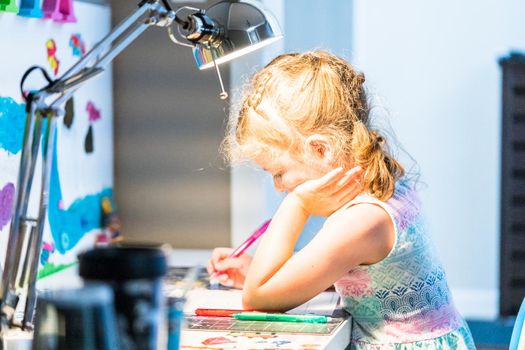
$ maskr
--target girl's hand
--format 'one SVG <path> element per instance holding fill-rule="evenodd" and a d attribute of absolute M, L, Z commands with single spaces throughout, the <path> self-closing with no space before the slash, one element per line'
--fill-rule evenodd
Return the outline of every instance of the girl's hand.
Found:
<path fill-rule="evenodd" d="M 214 248 L 211 259 L 208 261 L 207 268 L 209 275 L 217 279 L 222 285 L 235 288 L 242 289 L 252 258 L 252 257 L 246 254 L 243 254 L 237 258 L 229 258 L 234 249 L 230 248 Z"/>
<path fill-rule="evenodd" d="M 357 196 L 362 191 L 363 187 L 360 182 L 362 170 L 358 165 L 345 173 L 342 168 L 336 168 L 320 178 L 307 181 L 297 187 L 291 192 L 299 201 L 304 210 L 311 215 L 318 216 L 328 216 Z"/>

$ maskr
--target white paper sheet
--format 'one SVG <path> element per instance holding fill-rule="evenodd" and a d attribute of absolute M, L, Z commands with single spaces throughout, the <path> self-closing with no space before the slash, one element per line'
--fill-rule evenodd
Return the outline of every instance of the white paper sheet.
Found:
<path fill-rule="evenodd" d="M 243 309 L 242 304 L 242 290 L 218 290 L 194 289 L 189 292 L 184 310 L 185 314 L 194 314 L 195 309 L 200 308 L 227 309 Z M 339 295 L 335 292 L 323 292 L 309 301 L 287 312 L 290 314 L 303 314 L 332 315 L 339 305 Z"/>

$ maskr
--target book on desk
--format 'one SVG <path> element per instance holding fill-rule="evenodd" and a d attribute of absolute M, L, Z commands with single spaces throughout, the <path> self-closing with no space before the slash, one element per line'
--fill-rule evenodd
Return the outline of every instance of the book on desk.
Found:
<path fill-rule="evenodd" d="M 180 349 L 270 349 L 274 348 L 285 349 L 344 349 L 350 340 L 351 323 L 339 304 L 339 296 L 336 292 L 330 291 L 322 293 L 303 305 L 288 311 L 287 314 L 298 315 L 312 314 L 330 316 L 330 321 L 326 323 L 259 321 L 238 320 L 232 317 L 221 317 L 199 316 L 195 315 L 195 310 L 199 308 L 242 310 L 242 291 L 234 289 L 207 289 L 208 285 L 205 280 L 198 283 L 198 287 L 189 292 L 184 309 L 185 318 L 181 332 Z M 167 292 L 169 296 L 169 284 L 168 282 Z"/>

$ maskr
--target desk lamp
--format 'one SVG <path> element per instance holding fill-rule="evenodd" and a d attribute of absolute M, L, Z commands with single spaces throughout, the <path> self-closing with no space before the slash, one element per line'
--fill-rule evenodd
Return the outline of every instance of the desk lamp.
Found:
<path fill-rule="evenodd" d="M 151 26 L 166 27 L 172 41 L 179 45 L 191 47 L 199 69 L 215 68 L 221 88 L 220 99 L 227 98 L 218 65 L 271 43 L 281 38 L 282 34 L 276 20 L 254 0 L 221 1 L 204 10 L 185 6 L 174 10 L 167 0 L 143 0 L 129 17 L 125 19 L 57 80 L 52 80 L 42 67 L 32 67 L 22 76 L 21 89 L 23 94 L 24 81 L 30 73 L 39 69 L 48 82 L 47 86 L 26 95 L 26 111 L 27 115 L 12 218 L 2 280 L 0 286 L 0 342 L 10 328 L 19 328 L 30 331 L 33 327 L 33 317 L 36 300 L 36 279 L 49 193 L 50 172 L 57 119 L 65 114 L 63 105 L 83 83 L 103 72 L 105 66 L 144 31 Z M 28 213 L 28 206 L 40 144 L 42 148 L 42 165 L 41 186 L 37 213 Z M 15 319 L 15 311 L 21 302 L 25 305 L 22 321 Z"/>

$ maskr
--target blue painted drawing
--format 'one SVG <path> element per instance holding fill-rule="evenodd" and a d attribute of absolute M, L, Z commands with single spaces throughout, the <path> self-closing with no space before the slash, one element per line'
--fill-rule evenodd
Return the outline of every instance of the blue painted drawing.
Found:
<path fill-rule="evenodd" d="M 12 98 L 0 97 L 0 147 L 11 154 L 16 154 L 21 150 L 26 116 L 25 111 L 25 105 L 16 103 Z"/>
<path fill-rule="evenodd" d="M 62 191 L 57 163 L 57 145 L 56 138 L 53 147 L 53 160 L 51 172 L 48 217 L 50 227 L 56 250 L 60 253 L 64 253 L 74 247 L 86 232 L 101 227 L 101 202 L 104 197 L 112 197 L 112 188 L 107 188 L 97 193 L 76 199 L 68 208 L 63 208 L 62 201 Z M 25 121 L 25 104 L 17 104 L 11 97 L 0 97 L 0 149 L 4 149 L 9 154 L 15 155 L 21 151 Z M 12 199 L 14 192 L 14 185 L 8 183 L 2 190 L 4 200 L 0 200 L 0 212 L 5 213 L 9 210 L 8 217 L 4 219 L 6 225 L 11 215 Z M 13 174 L 13 182 L 16 178 L 16 174 Z"/>

